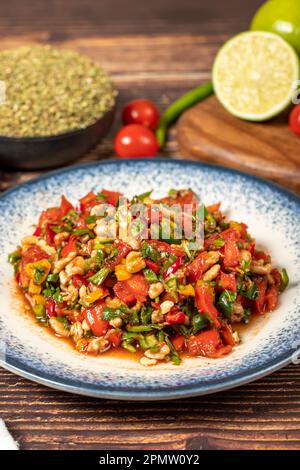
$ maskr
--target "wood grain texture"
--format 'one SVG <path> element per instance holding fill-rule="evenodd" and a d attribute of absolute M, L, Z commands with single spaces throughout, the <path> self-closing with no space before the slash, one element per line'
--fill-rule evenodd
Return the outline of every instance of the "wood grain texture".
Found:
<path fill-rule="evenodd" d="M 180 119 L 177 128 L 177 138 L 181 154 L 192 159 L 199 160 L 222 165 L 251 173 L 261 177 L 270 179 L 285 186 L 289 189 L 300 193 L 300 149 L 299 138 L 291 132 L 288 126 L 286 114 L 266 123 L 252 123 L 240 120 L 231 115 L 221 106 L 216 97 L 213 96 L 187 111 Z"/>
<path fill-rule="evenodd" d="M 6 421 L 10 430 L 24 449 L 146 449 L 300 449 L 300 416 L 299 412 L 300 392 L 300 367 L 293 365 L 257 382 L 225 392 L 204 397 L 156 403 L 142 403 L 116 402 L 82 397 L 48 389 L 11 374 L 3 369 L 0 374 L 0 413 Z"/>
<path fill-rule="evenodd" d="M 300 449 L 300 367 L 294 365 L 277 372 L 266 378 L 237 389 L 205 397 L 157 403 L 131 403 L 92 399 L 55 391 L 21 378 L 0 368 L 0 416 L 6 420 L 9 429 L 24 449 L 211 449 Z M 38 1 L 32 0 L 12 0 L 1 4 L 0 27 L 0 49 L 35 42 L 53 44 L 78 50 L 91 56 L 110 71 L 120 90 L 119 109 L 126 101 L 138 97 L 147 97 L 155 101 L 162 110 L 173 100 L 190 88 L 208 79 L 214 54 L 222 42 L 232 34 L 246 28 L 253 13 L 262 0 L 226 0 L 226 6 L 222 0 L 184 0 L 153 0 L 149 3 L 138 0 L 63 0 Z M 121 121 L 118 116 L 110 135 L 88 155 L 82 157 L 82 161 L 99 160 L 112 157 L 112 138 Z M 35 177 L 37 173 L 7 172 L 0 168 L 0 191 Z M 178 152 L 175 128 L 170 133 L 164 155 L 177 158 Z"/>

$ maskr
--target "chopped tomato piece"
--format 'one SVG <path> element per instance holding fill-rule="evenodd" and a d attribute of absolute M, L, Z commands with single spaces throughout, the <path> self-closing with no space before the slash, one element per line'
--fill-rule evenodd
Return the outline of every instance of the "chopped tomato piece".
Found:
<path fill-rule="evenodd" d="M 62 195 L 61 200 L 60 210 L 61 212 L 61 217 L 65 217 L 68 213 L 69 211 L 74 210 L 74 208 L 72 204 L 66 199 L 64 195 Z"/>
<path fill-rule="evenodd" d="M 262 314 L 265 312 L 266 304 L 266 284 L 267 284 L 265 279 L 264 278 L 261 282 L 257 283 L 257 284 L 259 291 L 259 295 L 257 299 L 254 302 L 256 313 L 261 314 Z"/>
<path fill-rule="evenodd" d="M 87 227 L 85 220 L 83 217 L 79 217 L 76 222 L 76 226 L 75 224 L 76 229 L 83 229 Z"/>
<path fill-rule="evenodd" d="M 160 267 L 154 262 L 150 259 L 148 258 L 146 258 L 145 261 L 147 267 L 151 269 L 151 270 L 157 274 L 160 272 Z"/>
<path fill-rule="evenodd" d="M 100 203 L 96 198 L 96 194 L 93 192 L 89 192 L 88 194 L 79 200 L 80 205 L 80 209 L 81 213 L 86 213 L 86 211 L 92 207 L 97 203 L 97 204 Z"/>
<path fill-rule="evenodd" d="M 165 252 L 173 255 L 177 257 L 183 257 L 185 254 L 183 250 L 179 248 L 171 246 L 169 243 L 163 241 L 157 240 L 148 240 L 147 243 L 151 245 L 155 248 L 160 252 Z"/>
<path fill-rule="evenodd" d="M 147 299 L 148 292 L 149 288 L 149 285 L 146 280 L 143 274 L 134 274 L 126 281 L 125 281 L 134 295 L 137 300 L 141 302 L 145 302 Z"/>
<path fill-rule="evenodd" d="M 38 237 L 41 236 L 42 232 L 41 226 L 40 228 L 39 226 L 37 227 L 36 228 L 33 234 L 33 235 Z"/>
<path fill-rule="evenodd" d="M 51 229 L 51 225 L 49 224 L 47 224 L 45 230 L 45 238 L 48 245 L 53 246 L 54 246 L 54 242 L 55 232 Z"/>
<path fill-rule="evenodd" d="M 68 256 L 69 254 L 73 252 L 77 252 L 77 247 L 76 243 L 77 237 L 73 235 L 71 235 L 71 236 L 67 244 L 68 245 L 65 245 L 61 252 L 61 256 L 64 258 Z"/>
<path fill-rule="evenodd" d="M 35 262 L 43 259 L 47 259 L 49 258 L 49 254 L 48 254 L 38 246 L 34 245 L 35 246 L 30 246 L 25 252 L 23 255 L 23 260 L 25 264 Z"/>
<path fill-rule="evenodd" d="M 198 334 L 190 337 L 187 342 L 188 350 L 189 354 L 193 356 L 199 356 L 213 357 L 217 352 L 219 348 L 223 346 L 219 333 L 216 329 L 212 329 Z"/>
<path fill-rule="evenodd" d="M 231 291 L 236 292 L 236 280 L 235 273 L 225 273 L 221 271 L 221 286 L 224 290 L 226 289 Z"/>
<path fill-rule="evenodd" d="M 278 269 L 274 268 L 274 270 L 273 268 L 270 274 L 274 280 L 275 284 L 275 286 L 278 290 L 281 284 L 282 280 L 282 279 L 281 275 Z"/>
<path fill-rule="evenodd" d="M 48 299 L 46 305 L 46 313 L 49 318 L 57 316 L 56 315 L 56 304 L 54 300 L 52 299 Z"/>
<path fill-rule="evenodd" d="M 123 258 L 127 256 L 128 253 L 132 250 L 131 246 L 128 245 L 120 240 L 116 240 L 114 244 L 115 247 L 117 248 L 118 254 L 111 259 L 106 260 L 105 263 L 108 268 L 112 269 L 117 265 L 118 265 Z"/>
<path fill-rule="evenodd" d="M 60 221 L 61 217 L 61 209 L 59 208 L 49 208 L 41 213 L 41 217 L 40 215 L 38 226 L 41 227 L 48 223 L 50 224 L 54 224 Z"/>
<path fill-rule="evenodd" d="M 148 293 L 149 286 L 145 278 L 142 274 L 133 274 L 128 280 L 122 281 L 117 282 L 114 287 L 114 291 L 118 298 L 123 302 L 127 304 L 131 303 L 135 301 L 146 302 Z"/>
<path fill-rule="evenodd" d="M 87 308 L 83 311 L 85 319 L 90 327 L 94 335 L 99 337 L 105 335 L 109 328 L 109 322 L 102 319 L 103 312 L 106 306 L 105 302 L 100 302 L 93 307 Z"/>
<path fill-rule="evenodd" d="M 219 239 L 221 239 L 221 234 L 219 233 L 214 233 L 204 240 L 204 249 L 207 250 L 211 249 L 211 247 L 214 247 L 214 242 Z"/>
<path fill-rule="evenodd" d="M 209 213 L 218 212 L 220 208 L 221 204 L 221 202 L 220 202 L 213 204 L 206 207 Z"/>
<path fill-rule="evenodd" d="M 266 299 L 267 307 L 267 311 L 272 311 L 277 307 L 278 301 L 278 292 L 275 286 L 270 286 L 272 287 L 269 287 L 266 293 Z"/>
<path fill-rule="evenodd" d="M 186 270 L 189 282 L 196 282 L 196 280 L 200 278 L 205 270 L 205 265 L 207 256 L 205 252 L 201 253 L 188 265 Z"/>
<path fill-rule="evenodd" d="M 184 324 L 187 318 L 187 316 L 182 312 L 180 311 L 175 313 L 171 312 L 167 313 L 165 319 L 167 323 L 171 325 L 176 324 Z"/>
<path fill-rule="evenodd" d="M 239 250 L 237 244 L 237 232 L 233 229 L 228 229 L 225 236 L 224 257 L 223 263 L 225 268 L 230 267 L 234 267 L 238 265 L 239 263 Z M 224 234 L 225 232 L 221 232 L 221 237 L 224 238 Z"/>
<path fill-rule="evenodd" d="M 131 304 L 136 301 L 136 299 L 131 290 L 126 282 L 127 281 L 119 281 L 114 285 L 113 289 L 115 294 L 121 301 L 127 305 Z"/>
<path fill-rule="evenodd" d="M 196 286 L 195 291 L 196 306 L 200 313 L 208 314 L 215 327 L 219 327 L 220 325 L 218 318 L 219 313 L 213 302 L 213 295 L 208 285 L 204 284 L 199 286 Z"/>
<path fill-rule="evenodd" d="M 236 342 L 233 335 L 231 328 L 225 323 L 222 326 L 221 331 L 221 335 L 225 345 L 229 345 L 232 347 L 234 346 Z"/>
<path fill-rule="evenodd" d="M 183 206 L 186 204 L 191 204 L 194 202 L 196 202 L 194 193 L 190 190 L 181 190 L 183 191 L 178 191 L 178 195 L 175 197 L 168 197 L 162 198 L 154 202 L 159 203 L 161 203 L 166 204 L 171 206 L 177 204 Z"/>
<path fill-rule="evenodd" d="M 119 199 L 122 195 L 123 194 L 119 192 L 115 192 L 104 189 L 102 189 L 101 193 L 105 195 L 106 197 L 104 202 L 107 204 L 113 205 L 115 207 L 117 206 Z"/>
<path fill-rule="evenodd" d="M 262 251 L 255 251 L 253 256 L 255 260 L 262 260 L 266 263 L 270 262 L 270 256 L 266 253 Z"/>
<path fill-rule="evenodd" d="M 172 344 L 176 351 L 181 352 L 185 349 L 185 338 L 183 335 L 179 335 L 171 339 Z"/>
<path fill-rule="evenodd" d="M 112 344 L 116 349 L 119 345 L 120 347 L 122 336 L 122 332 L 118 331 L 112 331 L 109 335 L 108 339 Z"/>
<path fill-rule="evenodd" d="M 89 282 L 86 278 L 81 275 L 77 274 L 76 274 L 72 276 L 72 282 L 77 289 L 78 289 L 83 285 L 87 286 L 89 283 Z"/>

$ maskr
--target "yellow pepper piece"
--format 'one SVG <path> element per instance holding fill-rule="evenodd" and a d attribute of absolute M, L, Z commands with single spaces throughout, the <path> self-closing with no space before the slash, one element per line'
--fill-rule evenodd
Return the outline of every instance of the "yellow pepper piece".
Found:
<path fill-rule="evenodd" d="M 46 279 L 51 268 L 51 264 L 47 259 L 43 259 L 38 261 L 30 263 L 29 263 L 25 266 L 25 270 L 29 277 L 33 280 L 34 280 L 35 284 L 42 284 Z"/>
<path fill-rule="evenodd" d="M 132 275 L 132 274 L 127 271 L 125 265 L 126 264 L 119 264 L 115 266 L 115 274 L 119 282 L 120 281 L 121 281 L 129 279 Z"/>
<path fill-rule="evenodd" d="M 230 221 L 229 223 L 230 227 L 231 228 L 235 229 L 238 233 L 240 233 L 242 228 L 240 224 L 238 222 L 234 221 Z"/>
<path fill-rule="evenodd" d="M 28 289 L 28 292 L 31 294 L 40 294 L 41 290 L 41 286 L 36 284 L 31 280 L 30 281 Z"/>
<path fill-rule="evenodd" d="M 46 299 L 43 295 L 37 294 L 33 296 L 34 299 L 36 304 L 39 305 L 45 305 L 46 303 Z M 39 285 L 38 287 L 40 287 Z"/>
<path fill-rule="evenodd" d="M 181 286 L 179 288 L 179 292 L 185 296 L 195 296 L 195 292 L 194 288 L 191 284 L 187 284 L 189 285 Z"/>
<path fill-rule="evenodd" d="M 84 299 L 86 303 L 92 303 L 99 299 L 103 296 L 104 292 L 102 288 L 99 288 L 95 290 L 86 295 Z"/>

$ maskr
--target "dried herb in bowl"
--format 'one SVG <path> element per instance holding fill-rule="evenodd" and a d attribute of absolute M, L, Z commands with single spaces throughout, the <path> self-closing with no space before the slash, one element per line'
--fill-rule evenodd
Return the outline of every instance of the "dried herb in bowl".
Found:
<path fill-rule="evenodd" d="M 27 46 L 0 52 L 0 80 L 4 81 L 6 86 L 6 99 L 4 104 L 0 105 L 0 135 L 10 137 L 41 137 L 52 136 L 83 128 L 93 124 L 114 106 L 117 92 L 108 74 L 98 65 L 88 58 L 72 51 L 53 48 L 49 46 Z"/>

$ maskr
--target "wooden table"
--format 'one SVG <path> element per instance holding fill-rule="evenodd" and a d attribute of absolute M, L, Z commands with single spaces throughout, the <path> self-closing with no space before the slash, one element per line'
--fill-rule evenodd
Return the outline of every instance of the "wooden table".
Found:
<path fill-rule="evenodd" d="M 266 378 L 249 385 L 226 392 L 198 398 L 157 403 L 127 403 L 81 397 L 52 390 L 28 381 L 1 369 L 0 374 L 0 411 L 14 437 L 19 441 L 22 449 L 280 449 L 300 449 L 300 366 L 292 365 Z M 49 42 L 75 49 L 90 55 L 110 70 L 120 90 L 120 105 L 132 98 L 141 96 L 152 98 L 162 110 L 170 101 L 189 88 L 209 78 L 212 60 L 220 44 L 230 35 L 246 28 L 253 13 L 261 0 L 227 0 L 226 4 L 221 0 L 198 1 L 192 0 L 154 0 L 150 2 L 114 0 L 64 0 L 50 0 L 42 2 L 10 0 L 1 5 L 0 26 L 0 48 L 9 47 L 31 42 Z M 4 190 L 33 177 L 34 173 L 12 173 L 0 171 L 0 189 Z M 109 137 L 83 160 L 108 158 L 112 155 L 112 133 Z M 165 154 L 176 157 L 176 142 L 173 131 Z"/>

